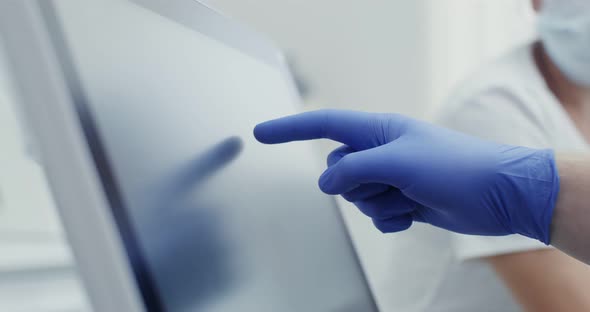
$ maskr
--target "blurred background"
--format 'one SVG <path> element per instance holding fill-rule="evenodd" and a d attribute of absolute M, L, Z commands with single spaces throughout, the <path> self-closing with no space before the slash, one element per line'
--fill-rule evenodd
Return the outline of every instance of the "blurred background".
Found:
<path fill-rule="evenodd" d="M 386 0 L 349 1 L 335 0 L 313 1 L 291 0 L 206 0 L 207 4 L 265 34 L 283 48 L 291 63 L 304 97 L 303 110 L 326 107 L 401 113 L 420 118 L 428 118 L 429 112 L 446 98 L 453 87 L 479 66 L 517 44 L 534 38 L 534 17 L 528 0 L 418 0 L 414 1 Z M 52 199 L 35 152 L 35 145 L 20 117 L 8 75 L 9 67 L 4 60 L 0 41 L 0 140 L 1 147 L 0 158 L 0 311 L 90 311 L 75 273 L 75 265 L 64 237 Z M 367 273 L 370 281 L 378 277 L 386 263 L 378 263 L 380 246 L 395 243 L 395 236 L 382 236 L 372 229 L 370 223 L 344 204 L 343 210 L 363 263 L 371 268 Z M 326 143 L 320 147 L 327 152 L 332 146 Z"/>

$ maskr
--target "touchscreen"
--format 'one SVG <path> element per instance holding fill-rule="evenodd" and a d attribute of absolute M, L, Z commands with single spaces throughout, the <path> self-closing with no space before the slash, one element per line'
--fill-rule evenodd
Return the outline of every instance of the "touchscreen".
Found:
<path fill-rule="evenodd" d="M 102 180 L 109 196 L 120 196 L 118 203 L 112 207 L 120 229 L 141 290 L 148 308 L 155 311 L 372 311 L 373 303 L 344 226 L 332 199 L 319 191 L 317 185 L 323 162 L 307 142 L 271 147 L 256 143 L 251 131 L 257 122 L 295 112 L 296 101 L 287 78 L 278 68 L 219 40 L 131 2 L 109 0 L 105 1 L 55 1 L 56 12 L 85 100 L 78 102 L 88 114 L 97 135 L 103 155 L 96 158 L 105 162 L 98 170 L 110 170 L 111 180 Z M 205 9 L 195 2 L 195 11 Z"/>

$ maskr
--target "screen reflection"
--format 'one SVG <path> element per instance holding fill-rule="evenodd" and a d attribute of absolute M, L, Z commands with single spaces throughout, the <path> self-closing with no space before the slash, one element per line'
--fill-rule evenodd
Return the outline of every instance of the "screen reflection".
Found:
<path fill-rule="evenodd" d="M 202 196 L 202 186 L 211 178 L 228 166 L 236 159 L 243 149 L 243 141 L 238 137 L 228 137 L 193 159 L 155 185 L 151 194 L 153 205 L 145 208 L 150 210 L 143 215 L 147 217 L 143 222 L 142 230 L 144 239 L 150 242 L 146 250 L 153 272 L 157 272 L 159 291 L 164 292 L 168 302 L 174 303 L 169 309 L 175 311 L 181 311 L 199 306 L 207 301 L 212 299 L 212 295 L 226 292 L 234 280 L 231 276 L 237 272 L 232 269 L 231 261 L 232 255 L 230 241 L 222 232 L 223 226 L 220 211 L 224 210 L 223 203 Z"/>

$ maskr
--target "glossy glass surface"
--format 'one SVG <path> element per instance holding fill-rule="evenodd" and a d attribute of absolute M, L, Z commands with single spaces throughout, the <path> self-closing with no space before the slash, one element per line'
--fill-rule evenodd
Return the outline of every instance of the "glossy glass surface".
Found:
<path fill-rule="evenodd" d="M 257 122 L 294 112 L 296 105 L 289 81 L 279 69 L 220 41 L 129 2 L 110 0 L 106 1 L 56 1 L 57 13 L 81 83 L 80 95 L 84 96 L 114 178 L 106 188 L 116 188 L 121 196 L 121 205 L 112 209 L 122 209 L 129 222 L 123 232 L 130 232 L 138 249 L 130 252 L 132 264 L 145 268 L 139 271 L 150 279 L 165 311 L 372 311 L 374 306 L 345 229 L 332 199 L 320 193 L 315 182 L 321 171 L 320 161 L 309 144 L 303 143 L 270 147 L 255 142 L 251 130 Z M 195 10 L 205 9 L 195 2 Z"/>

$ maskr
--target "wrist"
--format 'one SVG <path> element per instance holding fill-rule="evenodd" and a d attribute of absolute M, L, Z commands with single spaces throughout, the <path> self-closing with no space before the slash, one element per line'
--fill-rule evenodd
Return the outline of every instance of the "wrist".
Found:
<path fill-rule="evenodd" d="M 570 243 L 571 237 L 576 237 L 575 233 L 585 227 L 584 219 L 579 216 L 586 216 L 585 207 L 587 207 L 587 197 L 579 195 L 588 193 L 587 185 L 590 185 L 588 179 L 583 173 L 590 172 L 590 165 L 587 160 L 587 156 L 570 154 L 557 154 L 556 159 L 556 164 L 559 169 L 560 183 L 560 188 L 555 210 L 550 229 L 551 235 L 551 242 L 557 244 Z"/>

